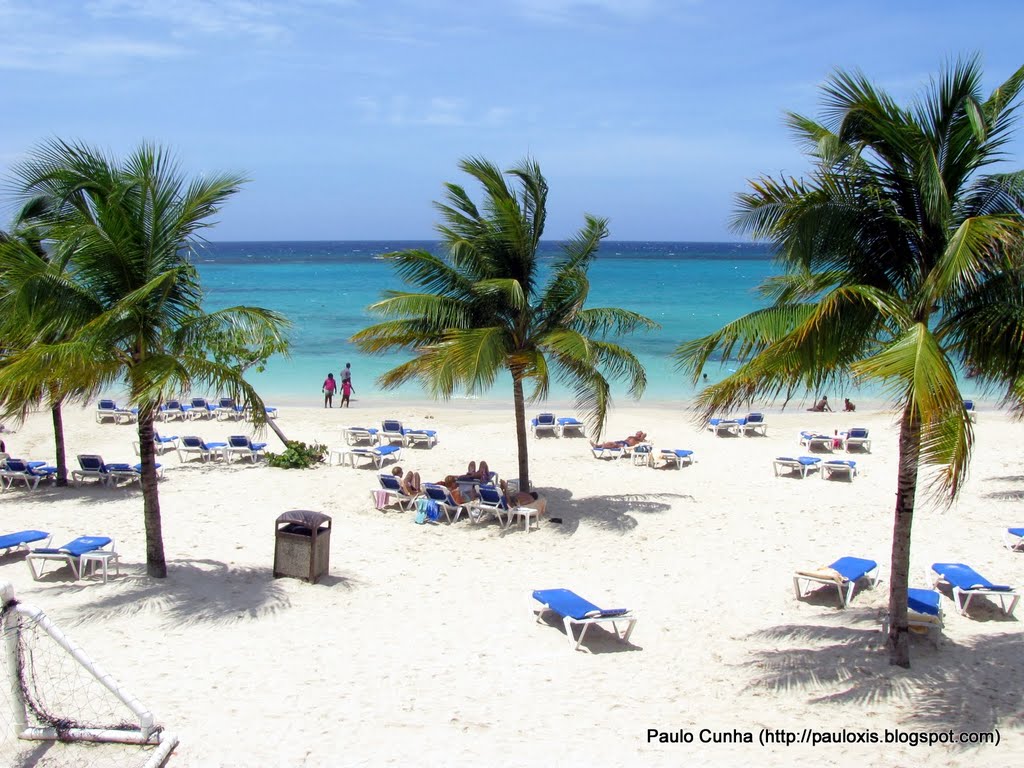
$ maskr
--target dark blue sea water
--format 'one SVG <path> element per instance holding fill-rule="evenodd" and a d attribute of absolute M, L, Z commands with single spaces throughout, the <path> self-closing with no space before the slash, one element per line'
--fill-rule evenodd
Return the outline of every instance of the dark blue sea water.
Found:
<path fill-rule="evenodd" d="M 404 288 L 380 254 L 414 247 L 436 250 L 435 242 L 381 241 L 347 241 L 339 242 L 217 242 L 205 244 L 196 260 L 207 294 L 208 309 L 244 304 L 261 306 L 281 312 L 293 322 L 291 359 L 274 358 L 263 373 L 251 377 L 264 396 L 290 402 L 316 402 L 327 371 L 337 374 L 346 362 L 351 362 L 357 397 L 418 399 L 426 397 L 417 385 L 408 385 L 398 390 L 383 393 L 375 382 L 379 374 L 408 358 L 401 354 L 373 357 L 360 353 L 347 341 L 354 333 L 378 319 L 366 310 L 387 289 Z M 588 306 L 617 306 L 641 312 L 661 324 L 660 330 L 634 335 L 622 341 L 641 359 L 647 371 L 648 384 L 643 401 L 678 401 L 690 398 L 695 390 L 672 365 L 671 352 L 681 341 L 701 336 L 764 304 L 755 288 L 775 270 L 767 245 L 732 243 L 652 242 L 605 241 L 590 271 L 591 294 Z M 492 391 L 465 396 L 508 402 L 510 379 L 499 379 Z M 561 253 L 558 242 L 543 243 L 541 257 L 548 260 Z M 707 370 L 712 380 L 728 374 L 729 362 Z M 627 400 L 625 384 L 614 385 L 613 396 L 619 403 Z M 554 385 L 552 398 L 568 400 L 570 393 Z M 847 393 L 827 393 L 834 399 Z"/>

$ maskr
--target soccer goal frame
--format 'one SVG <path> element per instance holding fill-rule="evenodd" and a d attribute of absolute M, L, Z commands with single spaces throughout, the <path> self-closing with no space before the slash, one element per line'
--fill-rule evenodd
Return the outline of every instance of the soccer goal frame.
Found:
<path fill-rule="evenodd" d="M 12 584 L 0 581 L 0 602 L 2 606 L 5 667 L 11 694 L 12 719 L 17 738 L 32 741 L 44 741 L 113 743 L 155 747 L 143 768 L 158 768 L 163 765 L 179 741 L 177 736 L 157 726 L 153 715 L 146 706 L 93 660 L 37 607 L 17 602 Z M 29 712 L 41 717 L 29 697 L 22 672 L 22 619 L 28 619 L 44 632 L 83 669 L 104 687 L 135 716 L 130 727 L 104 728 L 76 726 L 65 720 L 53 725 L 38 726 L 29 724 Z"/>

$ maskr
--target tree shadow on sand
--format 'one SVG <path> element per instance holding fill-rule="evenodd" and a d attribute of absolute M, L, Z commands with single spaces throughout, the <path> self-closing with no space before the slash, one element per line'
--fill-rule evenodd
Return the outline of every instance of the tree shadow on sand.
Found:
<path fill-rule="evenodd" d="M 991 482 L 1014 483 L 1022 486 L 1019 488 L 1006 490 L 994 491 L 983 494 L 984 498 L 995 499 L 1009 501 L 1017 501 L 1024 500 L 1024 475 L 1009 475 L 1007 476 L 997 476 L 984 478 L 983 482 Z"/>
<path fill-rule="evenodd" d="M 140 575 L 128 575 L 117 579 L 118 589 L 109 591 L 99 596 L 82 609 L 82 621 L 94 621 L 105 616 L 129 617 L 143 613 L 158 612 L 164 616 L 167 624 L 179 625 L 214 624 L 232 624 L 275 615 L 292 607 L 287 591 L 281 581 L 273 577 L 271 568 L 229 566 L 208 558 L 168 561 L 168 579 L 155 579 Z M 348 576 L 326 575 L 315 585 L 306 585 L 314 589 L 354 589 L 359 581 Z M 82 588 L 94 588 L 96 584 L 88 583 Z M 67 589 L 66 582 L 61 582 L 60 589 Z"/>
<path fill-rule="evenodd" d="M 690 494 L 666 493 L 638 493 L 616 494 L 575 498 L 571 490 L 560 488 L 543 488 L 538 491 L 546 497 L 548 522 L 552 518 L 561 518 L 561 524 L 546 524 L 553 530 L 564 535 L 574 534 L 582 521 L 608 531 L 625 533 L 639 526 L 637 516 L 657 514 L 669 511 L 673 505 L 681 501 L 696 503 Z"/>
<path fill-rule="evenodd" d="M 745 665 L 755 673 L 747 688 L 783 692 L 808 692 L 808 704 L 851 704 L 862 709 L 895 699 L 902 713 L 897 722 L 903 727 L 933 730 L 976 731 L 990 732 L 996 727 L 1024 727 L 1024 667 L 1020 663 L 1020 634 L 986 635 L 961 644 L 942 636 L 936 648 L 924 639 L 912 638 L 912 668 L 908 670 L 889 665 L 889 655 L 876 611 L 844 611 L 842 626 L 784 624 L 751 634 L 744 638 L 761 647 Z"/>

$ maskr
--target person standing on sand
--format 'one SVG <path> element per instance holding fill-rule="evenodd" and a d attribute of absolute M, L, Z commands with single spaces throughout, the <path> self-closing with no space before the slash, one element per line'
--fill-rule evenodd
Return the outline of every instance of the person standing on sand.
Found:
<path fill-rule="evenodd" d="M 343 383 L 351 380 L 351 364 L 346 362 L 345 367 L 341 372 L 340 376 Z"/>
<path fill-rule="evenodd" d="M 324 396 L 324 408 L 333 407 L 333 398 L 336 388 L 336 382 L 333 376 L 333 373 L 329 372 L 326 379 L 323 384 L 322 389 Z"/>
<path fill-rule="evenodd" d="M 350 396 L 354 391 L 350 378 L 343 378 L 342 380 L 341 387 L 342 399 L 339 407 L 349 407 L 350 400 Z"/>

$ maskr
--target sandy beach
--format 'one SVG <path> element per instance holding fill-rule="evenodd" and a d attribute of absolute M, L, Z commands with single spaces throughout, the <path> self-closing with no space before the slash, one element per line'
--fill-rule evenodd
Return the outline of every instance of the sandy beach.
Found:
<path fill-rule="evenodd" d="M 821 413 L 767 411 L 767 437 L 725 438 L 700 430 L 681 407 L 624 405 L 613 410 L 605 437 L 618 438 L 643 428 L 657 448 L 692 448 L 696 463 L 676 471 L 594 459 L 585 438 L 530 439 L 531 473 L 551 516 L 534 532 L 488 524 L 415 525 L 412 513 L 374 508 L 375 468 L 325 465 L 307 472 L 162 457 L 161 502 L 169 578 L 146 578 L 141 492 L 135 487 L 15 488 L 0 495 L 3 533 L 38 527 L 51 532 L 55 546 L 84 533 L 113 536 L 120 556 L 120 577 L 75 582 L 66 568 L 33 581 L 21 554 L 0 558 L 0 578 L 13 582 L 19 598 L 39 606 L 181 737 L 171 766 L 582 765 L 681 765 L 850 766 L 879 761 L 894 765 L 968 766 L 1024 764 L 1024 674 L 1020 623 L 983 601 L 965 618 L 944 595 L 945 626 L 938 647 L 914 637 L 912 670 L 890 668 L 879 624 L 886 605 L 897 452 L 897 428 L 891 412 Z M 926 568 L 934 561 L 966 562 L 993 581 L 1024 587 L 1024 555 L 1002 547 L 1002 529 L 1024 522 L 1020 440 L 1024 427 L 1000 411 L 979 412 L 971 479 L 953 508 L 934 509 L 921 491 L 914 532 L 912 585 L 924 587 Z M 351 409 L 283 408 L 278 424 L 290 438 L 339 446 L 344 425 L 378 426 L 384 417 L 439 431 L 433 449 L 405 449 L 400 465 L 432 481 L 484 458 L 503 478 L 516 475 L 512 404 L 374 404 L 356 400 Z M 287 509 L 318 510 L 333 517 L 330 573 L 317 584 L 272 576 L 275 519 Z M 595 626 L 581 651 L 571 652 L 560 621 L 534 622 L 530 596 L 533 589 L 567 587 L 599 605 L 629 607 L 640 617 L 628 646 Z M 873 450 L 859 455 L 853 482 L 773 475 L 772 458 L 808 453 L 796 441 L 802 428 L 831 433 L 855 426 L 869 427 Z M 794 599 L 793 570 L 827 564 L 844 554 L 872 558 L 882 565 L 878 587 L 858 590 L 847 610 L 840 610 L 833 589 Z M 80 452 L 134 463 L 135 425 L 96 424 L 91 407 L 65 409 L 69 466 Z M 4 438 L 12 456 L 54 460 L 50 414 L 41 412 Z M 995 731 L 1000 745 L 909 745 L 907 734 Z M 221 440 L 250 426 L 212 421 L 160 425 L 161 433 Z M 847 743 L 761 745 L 762 730 L 829 733 Z M 691 743 L 660 743 L 650 728 L 680 738 Z M 875 735 L 879 743 L 857 743 L 839 733 Z M 5 743 L 1 763 L 20 745 Z M 274 434 L 259 437 L 278 448 Z"/>

